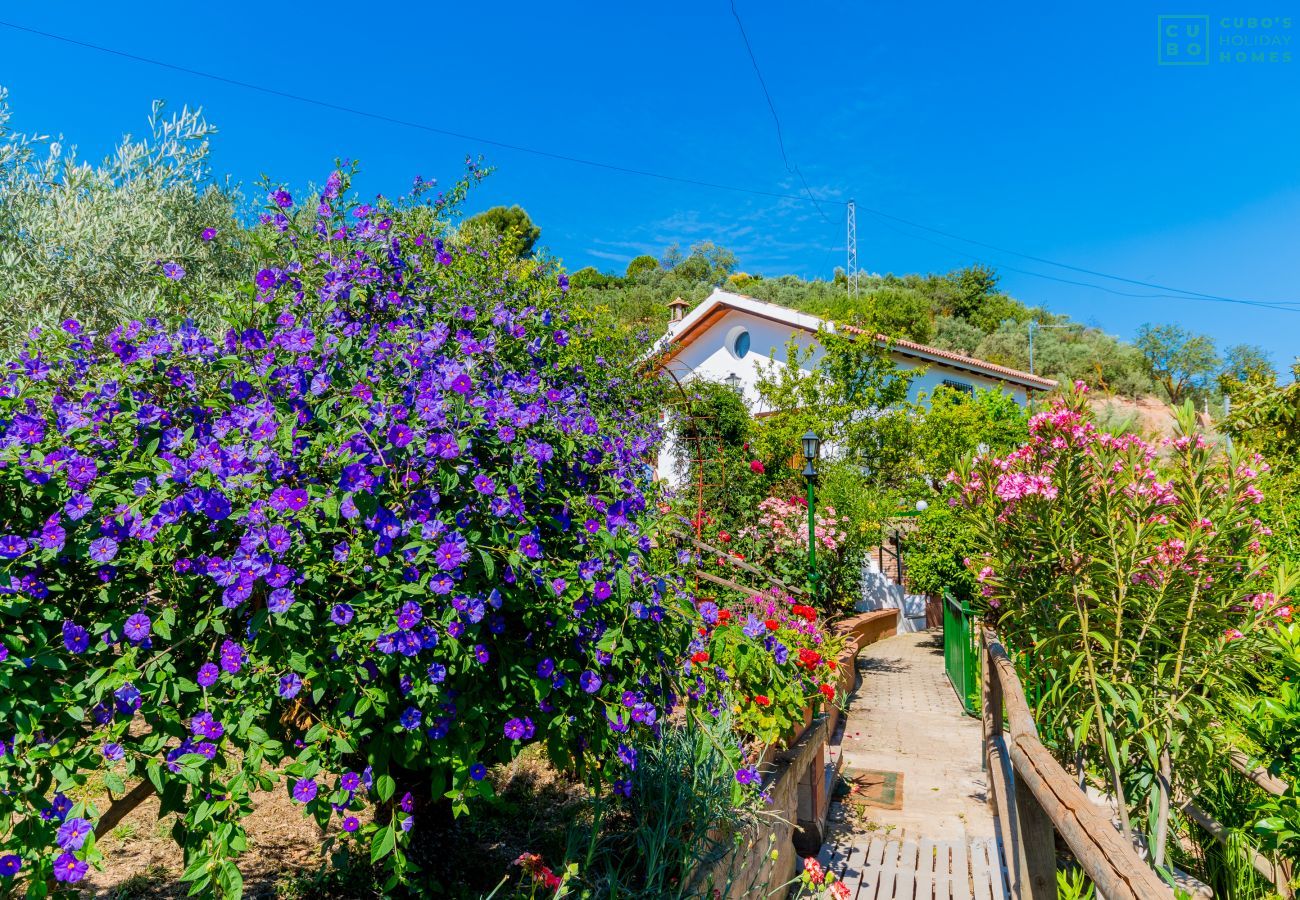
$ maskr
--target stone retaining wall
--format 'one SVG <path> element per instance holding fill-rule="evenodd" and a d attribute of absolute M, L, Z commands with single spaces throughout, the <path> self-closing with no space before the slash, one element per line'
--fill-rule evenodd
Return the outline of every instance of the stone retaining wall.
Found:
<path fill-rule="evenodd" d="M 767 897 L 789 882 L 799 870 L 801 857 L 815 854 L 822 841 L 834 772 L 827 764 L 827 746 L 834 734 L 841 713 L 834 706 L 825 714 L 818 716 L 790 748 L 777 754 L 764 776 L 763 787 L 772 800 L 761 822 L 739 837 L 736 847 L 697 875 L 690 896 L 737 900 Z M 837 691 L 845 699 L 855 686 L 857 656 L 862 648 L 897 633 L 898 609 L 887 609 L 860 614 L 837 624 L 834 629 L 848 640 L 838 660 Z"/>

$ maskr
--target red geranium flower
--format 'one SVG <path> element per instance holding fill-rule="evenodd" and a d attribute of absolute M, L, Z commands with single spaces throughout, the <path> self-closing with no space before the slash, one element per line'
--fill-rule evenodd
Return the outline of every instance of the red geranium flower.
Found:
<path fill-rule="evenodd" d="M 822 684 L 819 688 L 820 693 L 826 698 L 828 702 L 834 702 L 835 698 L 835 691 L 834 687 L 828 684 Z"/>
<path fill-rule="evenodd" d="M 754 703 L 762 707 L 770 706 L 770 699 L 764 695 L 756 695 L 754 698 Z"/>
<path fill-rule="evenodd" d="M 696 653 L 691 656 L 691 662 L 698 664 L 702 664 L 708 662 L 709 658 L 709 653 L 701 651 Z"/>
<path fill-rule="evenodd" d="M 768 630 L 773 631 L 778 630 L 780 624 L 774 619 L 767 619 L 764 624 Z"/>
<path fill-rule="evenodd" d="M 763 464 L 760 460 L 753 460 L 750 464 L 751 471 L 757 474 L 765 474 L 765 468 Z"/>

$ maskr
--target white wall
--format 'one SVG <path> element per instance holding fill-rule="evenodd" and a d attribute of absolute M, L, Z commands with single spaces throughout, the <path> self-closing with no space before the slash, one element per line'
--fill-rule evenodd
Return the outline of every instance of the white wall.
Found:
<path fill-rule="evenodd" d="M 666 367 L 684 386 L 695 377 L 723 384 L 732 373 L 740 379 L 740 390 L 753 413 L 766 412 L 758 394 L 757 385 L 761 369 L 772 366 L 784 367 L 787 359 L 786 347 L 792 336 L 800 350 L 814 349 L 801 368 L 813 372 L 823 355 L 815 334 L 736 309 L 730 309 L 721 319 L 699 334 L 667 363 Z M 908 400 L 918 402 L 922 393 L 929 394 L 946 379 L 965 383 L 981 389 L 995 388 L 1008 392 L 1022 407 L 1028 401 L 1025 387 L 1005 383 L 977 373 L 893 352 L 892 357 L 900 369 L 926 369 L 911 382 Z M 656 473 L 675 487 L 683 485 L 685 473 L 678 469 L 675 444 L 670 434 L 659 452 Z M 735 335 L 742 328 L 750 334 L 750 349 L 744 358 L 738 358 L 732 350 Z M 802 317 L 814 324 L 817 320 L 812 317 Z"/>

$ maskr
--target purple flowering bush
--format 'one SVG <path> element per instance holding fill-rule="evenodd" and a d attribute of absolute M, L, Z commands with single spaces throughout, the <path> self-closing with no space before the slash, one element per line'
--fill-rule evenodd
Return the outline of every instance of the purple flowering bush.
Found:
<path fill-rule="evenodd" d="M 279 189 L 259 230 L 280 262 L 263 268 L 233 306 L 239 313 L 222 334 L 149 320 L 97 335 L 73 321 L 37 338 L 0 375 L 0 888 L 42 895 L 51 881 L 76 883 L 101 857 L 95 841 L 129 807 L 156 790 L 164 813 L 175 812 L 192 892 L 238 896 L 250 793 L 281 782 L 307 813 L 367 846 L 394 886 L 413 870 L 408 848 L 422 816 L 464 811 L 487 787 L 486 769 L 537 741 L 562 768 L 590 777 L 625 778 L 630 731 L 655 725 L 673 701 L 666 682 L 686 640 L 676 591 L 649 571 L 648 456 L 657 438 L 645 380 L 599 356 L 612 346 L 566 312 L 566 280 L 547 265 L 445 240 L 442 228 L 459 193 L 419 207 L 348 202 L 348 175 L 336 172 L 306 205 Z M 112 805 L 72 799 L 92 776 L 103 777 Z"/>

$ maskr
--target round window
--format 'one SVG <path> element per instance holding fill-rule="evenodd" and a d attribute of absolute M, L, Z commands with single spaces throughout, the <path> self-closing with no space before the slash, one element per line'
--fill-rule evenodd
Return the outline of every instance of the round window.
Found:
<path fill-rule="evenodd" d="M 736 337 L 733 344 L 734 352 L 737 358 L 742 358 L 746 356 L 750 349 L 751 339 L 748 331 L 741 331 Z"/>

